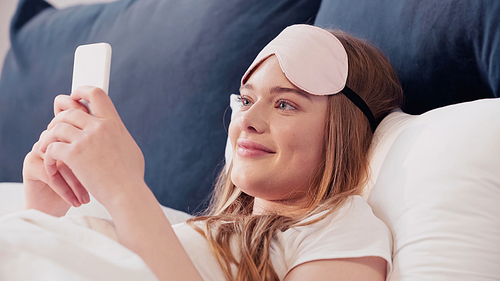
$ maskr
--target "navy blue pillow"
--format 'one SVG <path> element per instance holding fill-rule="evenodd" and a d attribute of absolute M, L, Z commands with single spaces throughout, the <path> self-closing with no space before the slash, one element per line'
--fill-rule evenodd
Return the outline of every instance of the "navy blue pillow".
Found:
<path fill-rule="evenodd" d="M 20 3 L 11 25 L 11 49 L 6 58 L 0 82 L 0 181 L 21 181 L 22 161 L 53 116 L 52 107 L 54 97 L 60 93 L 70 93 L 73 55 L 77 45 L 99 42 L 109 42 L 113 49 L 109 94 L 127 127 L 143 151 L 146 161 L 146 182 L 162 204 L 188 212 L 198 211 L 210 192 L 214 179 L 223 164 L 226 136 L 225 112 L 229 104 L 229 95 L 238 91 L 240 78 L 260 50 L 286 26 L 296 23 L 313 23 L 321 1 L 301 0 L 255 1 L 245 0 L 182 0 L 121 0 L 113 3 L 79 6 L 58 10 L 41 0 L 25 0 Z"/>
<path fill-rule="evenodd" d="M 446 1 L 424 0 L 323 0 L 315 22 L 318 26 L 342 29 L 356 36 L 367 39 L 380 48 L 390 60 L 401 78 L 406 98 L 404 111 L 414 114 L 419 114 L 431 109 L 451 104 L 483 98 L 500 96 L 500 1 L 490 0 L 464 0 Z"/>

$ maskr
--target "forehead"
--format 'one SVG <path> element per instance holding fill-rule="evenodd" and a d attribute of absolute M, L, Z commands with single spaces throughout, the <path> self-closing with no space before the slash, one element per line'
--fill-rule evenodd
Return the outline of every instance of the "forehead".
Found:
<path fill-rule="evenodd" d="M 302 97 L 311 102 L 316 103 L 320 103 L 322 108 L 326 103 L 329 96 L 313 95 L 295 86 L 285 75 L 276 56 L 272 55 L 255 67 L 253 72 L 249 74 L 247 81 L 240 88 L 240 92 L 249 91 L 262 91 L 270 93 L 268 94 L 292 93 Z"/>
<path fill-rule="evenodd" d="M 280 84 L 281 86 L 285 86 L 298 89 L 289 81 L 283 72 L 280 66 L 278 59 L 273 55 L 271 55 L 254 68 L 247 78 L 242 87 L 243 88 L 248 87 L 245 85 L 264 84 L 262 83 L 269 84 Z"/>

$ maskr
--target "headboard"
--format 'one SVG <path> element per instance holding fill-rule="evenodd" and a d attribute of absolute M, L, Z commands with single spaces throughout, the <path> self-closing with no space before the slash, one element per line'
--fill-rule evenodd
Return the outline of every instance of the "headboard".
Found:
<path fill-rule="evenodd" d="M 404 111 L 411 114 L 420 114 L 432 109 L 452 104 L 484 98 L 499 97 L 500 90 L 500 1 L 457 0 L 449 1 L 421 0 L 354 0 L 350 1 L 332 0 L 323 0 L 314 25 L 327 28 L 337 28 L 370 41 L 382 50 L 398 73 L 403 86 L 406 100 Z"/>

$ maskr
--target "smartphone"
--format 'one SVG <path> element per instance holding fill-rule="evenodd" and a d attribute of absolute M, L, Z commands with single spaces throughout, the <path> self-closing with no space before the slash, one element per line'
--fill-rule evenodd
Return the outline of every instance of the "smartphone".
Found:
<path fill-rule="evenodd" d="M 112 49 L 108 43 L 96 43 L 94 44 L 81 45 L 77 47 L 74 55 L 74 59 L 72 83 L 72 92 L 81 86 L 91 86 L 98 87 L 108 94 Z M 89 107 L 87 102 L 82 100 L 81 102 L 86 105 L 92 114 L 91 108 Z"/>

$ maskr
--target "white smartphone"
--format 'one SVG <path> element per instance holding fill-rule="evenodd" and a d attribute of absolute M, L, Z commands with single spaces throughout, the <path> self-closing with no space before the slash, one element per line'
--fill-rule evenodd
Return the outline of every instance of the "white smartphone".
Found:
<path fill-rule="evenodd" d="M 75 50 L 72 83 L 72 92 L 81 86 L 94 86 L 102 89 L 108 94 L 112 50 L 110 45 L 107 43 L 97 43 L 93 44 L 81 45 Z M 91 113 L 93 113 L 87 102 L 82 100 L 81 102 L 86 105 Z"/>

